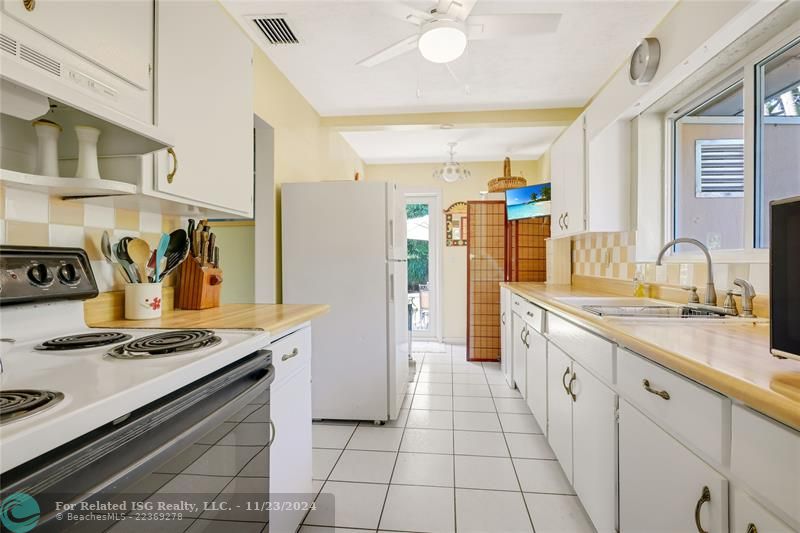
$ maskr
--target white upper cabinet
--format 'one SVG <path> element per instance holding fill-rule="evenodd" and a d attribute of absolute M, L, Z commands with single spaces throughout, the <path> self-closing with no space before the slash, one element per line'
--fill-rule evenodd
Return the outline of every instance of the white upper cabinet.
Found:
<path fill-rule="evenodd" d="M 3 0 L 1 9 L 24 24 L 139 87 L 145 89 L 150 89 L 153 58 L 153 0 L 119 2 L 100 2 L 93 0 L 37 0 L 29 12 L 22 0 Z"/>
<path fill-rule="evenodd" d="M 630 182 L 631 150 L 630 121 L 621 121 L 614 123 L 590 140 L 586 138 L 586 115 L 581 115 L 564 132 L 551 147 L 552 212 L 551 233 L 553 237 L 562 237 L 587 232 L 600 232 L 625 231 L 630 229 Z"/>
<path fill-rule="evenodd" d="M 169 0 L 156 3 L 156 49 L 157 67 L 155 109 L 157 125 L 174 133 L 175 145 L 172 152 L 162 151 L 156 157 L 155 195 L 163 195 L 202 207 L 213 208 L 244 216 L 253 216 L 253 131 L 252 44 L 242 30 L 217 1 L 186 2 Z"/>

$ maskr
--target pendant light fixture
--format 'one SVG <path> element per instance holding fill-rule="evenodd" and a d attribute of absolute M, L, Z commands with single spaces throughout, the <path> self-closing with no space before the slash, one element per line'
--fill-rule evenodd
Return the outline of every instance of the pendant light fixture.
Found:
<path fill-rule="evenodd" d="M 456 142 L 448 143 L 449 149 L 450 160 L 437 169 L 433 173 L 433 177 L 444 181 L 448 183 L 452 183 L 470 178 L 471 172 L 467 169 L 463 167 L 459 163 L 454 160 Z"/>

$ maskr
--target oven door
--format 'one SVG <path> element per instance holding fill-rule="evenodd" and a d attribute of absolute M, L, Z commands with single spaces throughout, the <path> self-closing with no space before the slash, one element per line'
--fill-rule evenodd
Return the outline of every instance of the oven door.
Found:
<path fill-rule="evenodd" d="M 35 531 L 183 531 L 195 524 L 200 531 L 220 520 L 248 522 L 254 531 L 260 531 L 269 520 L 268 507 L 262 502 L 269 502 L 269 449 L 274 433 L 269 414 L 269 387 L 275 375 L 270 351 L 262 350 L 26 464 L 3 474 L 3 521 L 36 521 Z M 19 503 L 14 510 L 5 507 L 16 498 Z"/>

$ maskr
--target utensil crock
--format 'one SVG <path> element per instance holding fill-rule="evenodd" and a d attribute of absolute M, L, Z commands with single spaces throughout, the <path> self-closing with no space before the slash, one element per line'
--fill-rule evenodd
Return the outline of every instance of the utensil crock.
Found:
<path fill-rule="evenodd" d="M 156 318 L 160 317 L 162 313 L 162 283 L 130 283 L 125 285 L 125 318 L 131 320 L 138 320 Z"/>

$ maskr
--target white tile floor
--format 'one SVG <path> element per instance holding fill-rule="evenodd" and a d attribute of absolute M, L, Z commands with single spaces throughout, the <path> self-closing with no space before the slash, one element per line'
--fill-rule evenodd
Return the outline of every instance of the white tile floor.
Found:
<path fill-rule="evenodd" d="M 321 512 L 308 514 L 301 533 L 328 533 L 348 531 L 454 532 L 499 533 L 503 532 L 582 533 L 594 530 L 519 391 L 509 389 L 497 363 L 467 363 L 464 356 L 464 347 L 425 343 L 424 352 L 414 353 L 418 371 L 410 385 L 399 420 L 377 428 L 371 423 L 315 423 L 313 430 L 315 490 L 335 495 L 335 524 Z"/>

